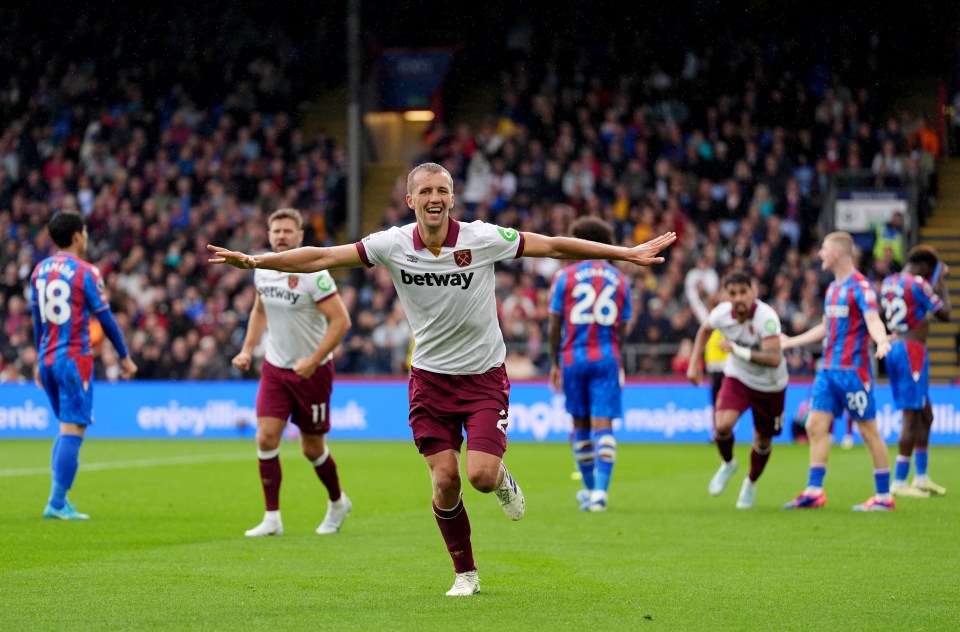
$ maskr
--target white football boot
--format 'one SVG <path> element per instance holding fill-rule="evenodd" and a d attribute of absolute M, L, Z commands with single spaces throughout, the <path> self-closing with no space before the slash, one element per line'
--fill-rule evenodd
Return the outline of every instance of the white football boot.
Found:
<path fill-rule="evenodd" d="M 247 537 L 259 537 L 283 534 L 283 528 L 279 511 L 266 511 L 261 523 L 251 529 L 247 530 L 244 535 Z"/>
<path fill-rule="evenodd" d="M 470 571 L 462 573 L 457 573 L 454 585 L 450 590 L 446 592 L 446 596 L 470 596 L 480 592 L 480 584 L 477 571 Z"/>
<path fill-rule="evenodd" d="M 708 490 L 711 496 L 718 496 L 724 490 L 732 476 L 737 470 L 737 464 L 735 460 L 722 463 L 720 467 L 711 479 L 709 483 Z"/>
<path fill-rule="evenodd" d="M 333 534 L 338 532 L 345 518 L 350 512 L 352 508 L 352 504 L 348 496 L 342 491 L 340 498 L 336 501 L 328 501 L 328 508 L 324 519 L 315 532 L 321 535 Z"/>

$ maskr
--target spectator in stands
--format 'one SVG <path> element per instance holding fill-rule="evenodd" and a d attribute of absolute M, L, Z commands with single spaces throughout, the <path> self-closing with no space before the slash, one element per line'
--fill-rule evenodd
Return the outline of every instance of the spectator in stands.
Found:
<path fill-rule="evenodd" d="M 872 253 L 875 260 L 887 259 L 887 250 L 891 251 L 889 257 L 896 266 L 902 267 L 904 259 L 904 251 L 905 241 L 903 212 L 894 212 L 888 222 L 878 224 L 874 227 L 875 239 Z"/>
<path fill-rule="evenodd" d="M 684 294 L 689 305 L 696 315 L 697 319 L 700 323 L 704 322 L 708 313 L 706 307 L 709 298 L 719 291 L 720 285 L 720 279 L 716 269 L 716 251 L 712 245 L 708 245 L 705 249 L 702 256 L 697 259 L 695 265 L 687 273 L 684 279 Z"/>
<path fill-rule="evenodd" d="M 871 169 L 877 176 L 887 176 L 898 179 L 902 177 L 905 171 L 903 161 L 898 151 L 896 139 L 891 135 L 883 141 L 880 152 L 876 153 L 873 159 Z"/>
<path fill-rule="evenodd" d="M 801 62 L 788 74 L 757 51 L 746 50 L 729 64 L 720 46 L 694 50 L 696 98 L 688 96 L 691 83 L 662 64 L 635 81 L 617 60 L 602 53 L 589 63 L 566 66 L 564 48 L 536 50 L 521 72 L 512 65 L 503 69 L 503 109 L 478 125 L 460 124 L 454 132 L 438 122 L 425 137 L 425 153 L 453 166 L 462 220 L 495 219 L 521 229 L 563 234 L 577 214 L 594 214 L 609 219 L 619 242 L 627 246 L 668 230 L 676 230 L 684 246 L 675 248 L 666 267 L 632 273 L 639 311 L 654 297 L 663 305 L 652 335 L 635 329 L 631 344 L 670 344 L 703 293 L 688 294 L 685 277 L 711 245 L 715 275 L 734 268 L 762 271 L 764 289 L 790 312 L 783 328 L 807 329 L 823 288 L 810 288 L 805 276 L 819 213 L 835 171 L 881 162 L 875 179 L 880 186 L 909 178 L 919 183 L 919 205 L 924 216 L 934 202 L 936 177 L 922 117 L 891 118 L 879 128 L 874 98 L 843 68 L 823 90 L 806 85 Z M 122 42 L 122 60 L 93 77 L 85 60 L 60 60 L 45 43 L 21 66 L 16 47 L 0 47 L 0 62 L 16 70 L 0 91 L 0 233 L 6 237 L 0 252 L 0 321 L 8 315 L 10 296 L 22 295 L 23 277 L 51 246 L 37 230 L 56 209 L 77 208 L 89 219 L 92 253 L 113 293 L 114 307 L 142 344 L 130 344 L 145 375 L 182 376 L 214 320 L 243 314 L 244 283 L 228 273 L 208 276 L 196 259 L 197 243 L 218 242 L 243 251 L 262 249 L 267 241 L 257 226 L 281 202 L 304 209 L 308 242 L 328 241 L 344 219 L 345 150 L 325 134 L 311 136 L 296 126 L 294 112 L 311 66 L 294 56 L 280 58 L 263 51 L 247 14 L 232 9 L 218 17 L 208 52 L 213 64 L 170 64 L 191 69 L 183 76 L 128 73 L 160 37 L 177 43 L 194 36 L 205 21 L 146 34 L 143 42 Z M 374 306 L 372 298 L 382 288 L 375 276 L 359 274 L 343 285 L 356 293 L 355 318 L 368 324 L 353 333 L 336 360 L 340 372 L 397 372 L 398 346 L 383 342 L 396 297 L 390 291 Z M 517 352 L 528 354 L 534 366 L 545 366 L 533 315 L 516 333 Z M 552 270 L 525 264 L 516 269 L 504 265 L 497 282 L 530 273 L 533 287 L 548 287 Z M 384 200 L 383 227 L 410 222 L 400 189 Z M 91 26 L 79 25 L 71 37 L 87 37 L 76 49 L 94 59 L 113 52 L 89 37 Z M 823 47 L 823 41 L 790 42 L 796 51 Z M 15 335 L 29 341 L 31 324 L 25 323 Z M 276 28 L 277 41 L 290 43 L 294 37 Z M 95 14 L 91 23 L 110 24 L 113 17 Z M 502 163 L 501 185 L 492 182 Z M 773 233 L 790 243 L 781 249 Z"/>

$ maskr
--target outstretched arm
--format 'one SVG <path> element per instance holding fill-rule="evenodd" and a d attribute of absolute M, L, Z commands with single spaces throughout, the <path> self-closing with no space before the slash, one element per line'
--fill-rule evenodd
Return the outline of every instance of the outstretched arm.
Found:
<path fill-rule="evenodd" d="M 576 260 L 599 259 L 627 261 L 642 266 L 656 265 L 664 262 L 664 258 L 656 255 L 676 240 L 676 233 L 668 232 L 645 243 L 629 248 L 605 244 L 569 237 L 550 237 L 535 233 L 524 233 L 524 256 Z"/>
<path fill-rule="evenodd" d="M 215 264 L 228 264 L 241 269 L 261 268 L 289 272 L 312 272 L 334 268 L 359 267 L 363 265 L 356 247 L 353 243 L 331 247 L 302 247 L 278 253 L 271 253 L 254 256 L 212 245 L 206 246 L 212 254 L 208 262 Z"/>
<path fill-rule="evenodd" d="M 803 333 L 792 337 L 781 335 L 781 346 L 782 350 L 786 350 L 821 341 L 826 337 L 826 321 L 824 319 L 817 325 Z"/>

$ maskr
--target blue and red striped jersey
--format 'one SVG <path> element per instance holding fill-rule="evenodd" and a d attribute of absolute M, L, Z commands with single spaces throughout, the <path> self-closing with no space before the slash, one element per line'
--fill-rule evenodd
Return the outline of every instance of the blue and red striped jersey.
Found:
<path fill-rule="evenodd" d="M 827 332 L 824 346 L 823 369 L 857 369 L 865 376 L 869 376 L 872 369 L 869 354 L 869 335 L 864 314 L 871 311 L 878 312 L 876 292 L 869 279 L 857 270 L 841 284 L 833 280 L 827 290 L 824 311 Z"/>
<path fill-rule="evenodd" d="M 606 358 L 613 358 L 620 362 L 620 326 L 631 318 L 631 295 L 625 275 L 610 264 L 602 261 L 585 261 L 567 267 L 557 273 L 551 289 L 550 312 L 562 316 L 562 331 L 559 363 L 562 368 L 576 363 L 595 361 Z"/>
<path fill-rule="evenodd" d="M 41 322 L 39 350 L 40 362 L 47 367 L 60 359 L 92 356 L 89 323 L 89 316 L 109 309 L 103 281 L 99 271 L 95 266 L 69 253 L 60 252 L 41 261 L 31 274 L 32 304 L 36 322 Z"/>
<path fill-rule="evenodd" d="M 888 329 L 892 332 L 905 333 L 923 323 L 928 314 L 940 310 L 943 306 L 942 299 L 937 295 L 928 281 L 923 276 L 907 273 L 897 273 L 884 278 L 881 288 L 881 300 Z"/>

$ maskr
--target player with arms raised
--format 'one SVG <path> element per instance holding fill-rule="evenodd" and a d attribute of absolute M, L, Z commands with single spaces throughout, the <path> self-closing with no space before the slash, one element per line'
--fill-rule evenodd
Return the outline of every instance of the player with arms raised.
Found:
<path fill-rule="evenodd" d="M 79 464 L 79 453 L 86 429 L 93 421 L 92 405 L 93 393 L 93 357 L 90 338 L 90 314 L 95 315 L 120 357 L 122 378 L 131 379 L 138 369 L 131 359 L 106 297 L 103 280 L 97 267 L 83 260 L 88 244 L 87 229 L 80 214 L 65 212 L 53 216 L 48 225 L 48 233 L 60 251 L 38 263 L 31 276 L 32 304 L 34 336 L 39 358 L 35 380 L 44 390 L 59 421 L 59 434 L 54 443 L 52 455 L 52 485 L 48 502 L 43 514 L 45 518 L 69 520 L 88 519 L 89 515 L 77 512 L 67 500 L 67 493 L 72 487 Z"/>
<path fill-rule="evenodd" d="M 707 322 L 701 325 L 695 338 L 692 357 L 699 358 L 708 339 L 716 329 L 725 336 L 719 347 L 730 354 L 726 361 L 723 378 L 715 407 L 715 441 L 723 462 L 709 483 L 708 492 L 715 497 L 722 492 L 737 469 L 737 464 L 733 455 L 734 441 L 733 428 L 746 409 L 752 409 L 754 422 L 754 437 L 750 457 L 750 470 L 741 487 L 736 507 L 743 509 L 753 508 L 755 500 L 755 486 L 769 459 L 773 437 L 781 433 L 788 372 L 781 348 L 781 323 L 773 308 L 757 299 L 749 275 L 736 270 L 726 277 L 724 284 L 729 300 L 719 304 L 711 311 Z M 698 387 L 702 383 L 703 373 L 700 362 L 690 362 L 687 378 Z"/>
<path fill-rule="evenodd" d="M 564 237 L 547 237 L 481 222 L 461 223 L 448 217 L 454 203 L 453 180 L 446 168 L 432 162 L 416 166 L 408 175 L 406 203 L 416 214 L 416 223 L 375 233 L 354 244 L 325 248 L 307 247 L 256 257 L 211 245 L 211 263 L 227 263 L 242 268 L 260 268 L 305 272 L 341 267 L 384 266 L 390 273 L 415 338 L 409 387 L 410 423 L 414 439 L 430 470 L 433 487 L 433 512 L 454 565 L 456 580 L 448 596 L 468 596 L 481 590 L 472 551 L 470 523 L 461 498 L 460 455 L 464 429 L 467 435 L 466 473 L 471 486 L 484 493 L 494 492 L 508 517 L 517 521 L 524 515 L 525 501 L 520 489 L 501 461 L 507 445 L 506 431 L 509 403 L 509 381 L 503 365 L 506 352 L 496 313 L 494 263 L 526 255 L 562 259 L 619 259 L 646 266 L 664 261 L 655 255 L 677 239 L 672 232 L 629 249 Z"/>
<path fill-rule="evenodd" d="M 933 415 L 929 394 L 929 361 L 926 344 L 929 327 L 928 313 L 942 321 L 950 321 L 951 305 L 945 281 L 949 268 L 940 262 L 935 251 L 928 246 L 918 245 L 908 253 L 906 268 L 900 273 L 887 277 L 881 285 L 881 299 L 888 327 L 893 337 L 890 351 L 885 361 L 896 406 L 902 410 L 903 420 L 894 472 L 892 491 L 895 496 L 910 497 L 927 497 L 931 494 L 942 495 L 947 491 L 932 481 L 927 473 L 929 436 Z M 912 454 L 916 461 L 916 472 L 912 486 L 907 484 Z"/>
<path fill-rule="evenodd" d="M 807 487 L 791 502 L 785 505 L 786 509 L 817 508 L 827 503 L 823 485 L 830 448 L 830 428 L 834 418 L 846 411 L 856 422 L 873 461 L 876 494 L 863 503 L 853 506 L 854 511 L 890 511 L 896 507 L 890 492 L 889 455 L 876 425 L 872 369 L 869 352 L 869 338 L 877 344 L 876 357 L 881 360 L 891 349 L 885 326 L 878 312 L 876 293 L 870 281 L 855 268 L 853 261 L 853 240 L 847 232 L 833 232 L 825 237 L 819 252 L 822 269 L 833 273 L 835 278 L 827 288 L 823 321 L 800 335 L 783 338 L 783 350 L 824 340 L 823 363 L 815 378 L 810 412 L 807 423 L 810 451 L 810 464 Z"/>
<path fill-rule="evenodd" d="M 616 456 L 617 447 L 611 421 L 622 416 L 622 397 L 620 379 L 620 338 L 631 314 L 631 293 L 625 274 L 604 261 L 588 261 L 566 268 L 557 273 L 551 289 L 550 347 L 552 363 L 549 381 L 556 392 L 563 391 L 567 410 L 573 418 L 574 434 L 574 455 L 585 487 L 576 495 L 581 510 L 604 511 L 607 506 L 609 484 Z M 588 216 L 576 220 L 569 230 L 573 237 L 605 244 L 613 244 L 613 232 L 607 223 L 598 218 Z"/>
<path fill-rule="evenodd" d="M 283 531 L 279 502 L 282 473 L 279 454 L 283 430 L 289 419 L 300 429 L 301 449 L 329 494 L 327 513 L 316 531 L 320 535 L 336 533 L 351 508 L 351 501 L 340 488 L 337 466 L 324 439 L 330 428 L 330 402 L 334 377 L 332 353 L 350 328 L 350 317 L 328 272 L 288 273 L 259 269 L 253 274 L 257 293 L 243 346 L 231 363 L 240 370 L 249 370 L 254 348 L 266 330 L 268 336 L 257 398 L 257 453 L 266 509 L 262 522 L 244 533 L 249 537 L 280 535 Z M 273 212 L 268 219 L 268 239 L 274 252 L 284 252 L 300 246 L 303 240 L 302 217 L 297 209 L 285 208 Z"/>

